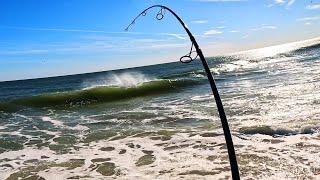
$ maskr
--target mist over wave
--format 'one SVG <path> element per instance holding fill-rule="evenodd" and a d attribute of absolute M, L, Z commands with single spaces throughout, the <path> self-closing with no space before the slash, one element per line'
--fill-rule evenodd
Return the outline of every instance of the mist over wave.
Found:
<path fill-rule="evenodd" d="M 119 74 L 114 73 L 110 73 L 106 76 L 105 77 L 101 77 L 94 79 L 86 80 L 83 82 L 83 86 L 86 88 L 93 88 L 103 86 L 109 86 L 128 87 L 132 87 L 140 85 L 140 84 L 154 80 L 156 78 L 148 77 L 146 75 L 139 72 L 134 72 L 130 71 L 130 72 L 119 73 Z"/>

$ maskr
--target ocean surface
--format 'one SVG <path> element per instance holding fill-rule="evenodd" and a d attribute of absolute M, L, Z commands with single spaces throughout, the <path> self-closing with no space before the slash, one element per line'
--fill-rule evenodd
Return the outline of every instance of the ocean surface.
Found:
<path fill-rule="evenodd" d="M 17 81 L 0 82 L 0 179 L 116 179 L 230 179 L 231 175 L 225 143 L 215 102 L 200 61 L 196 60 L 188 64 L 178 62 L 119 70 L 67 76 Z M 222 99 L 233 136 L 241 177 L 245 179 L 320 179 L 320 38 L 243 52 L 230 55 L 207 58 Z"/>

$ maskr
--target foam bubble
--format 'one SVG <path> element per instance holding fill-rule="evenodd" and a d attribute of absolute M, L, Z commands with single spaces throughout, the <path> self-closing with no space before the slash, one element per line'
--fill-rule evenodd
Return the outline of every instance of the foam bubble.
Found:
<path fill-rule="evenodd" d="M 54 120 L 47 116 L 41 117 L 41 119 L 43 119 L 41 120 L 52 123 L 54 126 L 60 127 L 64 126 L 63 122 L 56 120 Z"/>

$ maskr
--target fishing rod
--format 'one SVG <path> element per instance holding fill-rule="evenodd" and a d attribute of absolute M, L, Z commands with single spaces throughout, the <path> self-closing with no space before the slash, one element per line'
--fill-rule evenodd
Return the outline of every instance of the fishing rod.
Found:
<path fill-rule="evenodd" d="M 207 62 L 197 42 L 192 34 L 186 25 L 178 15 L 168 7 L 161 5 L 154 5 L 147 8 L 134 18 L 132 22 L 125 28 L 125 31 L 128 31 L 131 26 L 135 24 L 136 21 L 139 17 L 147 15 L 147 11 L 153 8 L 160 8 L 156 16 L 156 20 L 162 20 L 166 11 L 169 11 L 179 22 L 187 33 L 192 43 L 189 53 L 181 57 L 180 60 L 183 63 L 189 63 L 194 60 L 199 56 L 204 68 L 212 90 L 213 95 L 214 95 L 219 114 L 221 121 L 222 126 L 224 133 L 225 139 L 227 146 L 228 153 L 231 170 L 233 180 L 239 180 L 240 178 L 238 166 L 232 138 L 229 127 L 228 123 L 223 106 L 217 87 Z M 197 53 L 195 57 L 191 57 L 193 52 Z M 195 48 L 195 51 L 192 49 Z"/>

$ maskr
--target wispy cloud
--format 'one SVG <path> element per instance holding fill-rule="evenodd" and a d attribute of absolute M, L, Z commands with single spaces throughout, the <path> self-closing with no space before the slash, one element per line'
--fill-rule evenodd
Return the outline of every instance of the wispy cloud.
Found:
<path fill-rule="evenodd" d="M 271 1 L 273 2 L 266 7 L 272 7 L 276 5 L 277 6 L 284 6 L 288 9 L 290 9 L 288 8 L 294 4 L 296 0 L 273 0 Z"/>
<path fill-rule="evenodd" d="M 320 21 L 320 16 L 309 16 L 311 17 L 298 18 L 297 21 L 305 23 L 303 24 L 305 25 L 312 25 L 314 22 L 319 21 Z"/>
<path fill-rule="evenodd" d="M 32 27 L 28 27 L 12 26 L 1 26 L 0 24 L 0 29 L 12 29 L 30 31 L 46 31 L 63 32 L 82 33 L 90 33 L 109 34 L 127 34 L 140 35 L 144 35 L 171 36 L 175 37 L 179 39 L 185 39 L 185 34 L 167 33 L 156 33 L 138 32 L 131 32 L 121 31 L 115 32 L 117 31 L 112 32 L 112 31 L 99 30 L 81 29 L 75 29 L 55 28 L 47 28 L 39 27 L 41 28 L 35 27 L 37 28 Z"/>
<path fill-rule="evenodd" d="M 246 34 L 241 37 L 244 39 L 249 37 L 249 34 Z"/>
<path fill-rule="evenodd" d="M 263 25 L 260 27 L 250 29 L 253 31 L 258 31 L 272 29 L 277 29 L 277 27 L 275 26 L 267 25 Z"/>
<path fill-rule="evenodd" d="M 309 5 L 305 8 L 311 10 L 316 10 L 320 9 L 320 3 L 316 3 L 318 4 Z"/>
<path fill-rule="evenodd" d="M 206 36 L 215 35 L 221 34 L 224 32 L 214 29 L 212 29 L 207 31 L 203 34 Z"/>
<path fill-rule="evenodd" d="M 236 30 L 231 30 L 228 32 L 233 33 L 237 33 L 241 31 Z"/>
<path fill-rule="evenodd" d="M 13 49 L 4 49 L 0 50 L 0 55 L 14 56 L 19 55 L 41 55 L 62 54 L 66 55 L 77 54 L 91 54 L 104 53 L 110 51 L 114 52 L 125 51 L 140 51 L 160 49 L 164 49 L 179 48 L 189 45 L 184 42 L 178 42 L 175 40 L 168 38 L 146 38 L 128 37 L 101 35 L 81 36 L 77 42 L 65 41 L 58 42 L 54 42 L 47 44 L 36 43 L 28 46 L 22 44 L 17 47 Z M 175 37 L 176 36 L 180 37 L 184 34 L 170 34 Z M 167 34 L 162 34 L 165 36 L 170 36 Z"/>
<path fill-rule="evenodd" d="M 290 6 L 295 3 L 295 0 L 289 0 L 287 4 L 287 6 Z"/>
<path fill-rule="evenodd" d="M 179 39 L 185 40 L 186 39 L 186 35 L 185 34 L 181 34 L 169 33 L 163 33 L 163 34 L 168 36 L 172 36 Z"/>
<path fill-rule="evenodd" d="M 49 54 L 53 52 L 56 53 L 66 53 L 71 54 L 69 53 L 90 52 L 102 52 L 115 47 L 116 46 L 106 43 L 91 41 L 93 42 L 79 43 L 73 43 L 67 42 L 43 45 L 37 44 L 32 45 L 32 47 L 24 48 L 18 48 L 14 50 L 4 50 L 0 51 L 0 55 L 28 55 L 45 54 Z"/>
<path fill-rule="evenodd" d="M 47 53 L 50 51 L 47 49 L 28 49 L 24 50 L 4 50 L 0 51 L 0 55 L 11 55 L 26 54 L 42 54 Z"/>
<path fill-rule="evenodd" d="M 204 24 L 208 23 L 208 20 L 193 20 L 195 21 L 191 21 L 191 23 L 200 24 Z"/>
<path fill-rule="evenodd" d="M 274 0 L 274 3 L 277 4 L 284 4 L 285 2 L 285 0 Z"/>
<path fill-rule="evenodd" d="M 226 27 L 224 26 L 219 26 L 215 28 L 219 29 L 224 29 Z"/>
<path fill-rule="evenodd" d="M 311 21 L 315 21 L 320 20 L 320 16 L 312 16 L 310 17 L 298 18 L 297 21 L 301 21 L 306 22 L 306 21 L 310 22 Z"/>
<path fill-rule="evenodd" d="M 249 0 L 195 0 L 193 1 L 204 2 L 244 2 Z"/>
<path fill-rule="evenodd" d="M 36 31 L 49 31 L 66 32 L 79 32 L 96 33 L 105 33 L 105 31 L 98 30 L 82 29 L 72 29 L 56 28 L 40 28 L 24 27 L 8 26 L 0 26 L 0 28 L 9 29 L 25 30 Z"/>

